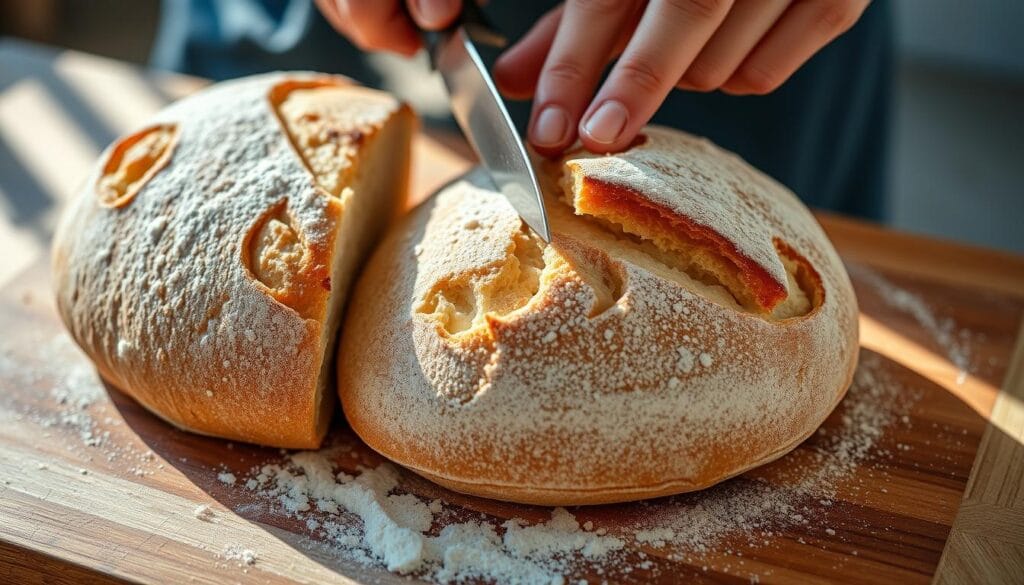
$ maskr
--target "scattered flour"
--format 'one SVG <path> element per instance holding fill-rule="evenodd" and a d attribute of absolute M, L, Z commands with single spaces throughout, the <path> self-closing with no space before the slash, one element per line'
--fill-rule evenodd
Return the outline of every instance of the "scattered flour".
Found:
<path fill-rule="evenodd" d="M 957 384 L 963 384 L 971 370 L 971 352 L 967 340 L 971 333 L 966 330 L 958 330 L 955 321 L 950 318 L 939 318 L 922 298 L 897 286 L 876 271 L 861 265 L 850 265 L 847 270 L 860 282 L 865 283 L 878 293 L 883 302 L 896 309 L 913 317 L 946 353 L 946 357 L 959 369 Z"/>
<path fill-rule="evenodd" d="M 878 442 L 889 424 L 909 424 L 909 393 L 888 376 L 879 356 L 864 354 L 853 385 L 832 422 L 809 442 L 812 458 L 787 471 L 783 481 L 765 481 L 762 469 L 701 492 L 628 505 L 627 522 L 606 526 L 596 517 L 581 524 L 573 512 L 557 507 L 546 521 L 502 520 L 489 516 L 467 519 L 458 507 L 437 499 L 425 500 L 401 490 L 399 471 L 388 463 L 352 476 L 333 467 L 331 450 L 284 455 L 282 461 L 261 467 L 239 477 L 229 472 L 218 472 L 218 480 L 250 491 L 271 504 L 271 512 L 300 519 L 313 538 L 327 544 L 344 558 L 441 583 L 481 580 L 508 583 L 560 583 L 579 570 L 605 575 L 631 567 L 652 568 L 651 560 L 626 560 L 630 545 L 660 549 L 671 559 L 714 552 L 723 539 L 741 538 L 751 545 L 765 543 L 788 525 L 814 525 L 824 507 L 831 506 L 838 487 L 853 480 L 853 470 L 878 451 Z M 112 442 L 109 430 L 122 423 L 101 414 L 108 401 L 92 367 L 81 358 L 64 335 L 34 351 L 44 351 L 52 363 L 69 364 L 54 371 L 49 395 L 56 407 L 32 416 L 42 427 L 67 427 L 79 438 L 71 449 L 96 448 L 110 460 L 134 456 L 141 465 L 155 462 L 153 452 L 130 453 Z M 971 355 L 964 336 L 950 319 L 939 319 L 921 299 L 866 269 L 851 266 L 851 273 L 880 293 L 884 301 L 914 317 L 964 373 L 968 371 Z M 0 368 L 14 381 L 37 386 L 43 375 L 24 372 L 16 350 L 0 352 Z M 246 568 L 257 562 L 257 552 L 239 545 L 226 546 L 223 556 Z M 712 366 L 711 355 L 682 348 L 678 356 L 690 368 Z M 205 504 L 192 511 L 197 520 L 213 521 L 213 511 Z M 820 527 L 822 533 L 834 537 L 836 528 Z M 897 451 L 910 448 L 897 443 Z"/>
<path fill-rule="evenodd" d="M 258 558 L 258 554 L 254 551 L 236 544 L 226 546 L 223 555 L 225 559 L 237 561 L 240 566 L 251 566 L 255 564 Z"/>
<path fill-rule="evenodd" d="M 590 516 L 581 524 L 572 510 L 555 509 L 546 521 L 504 520 L 489 516 L 467 518 L 459 506 L 419 498 L 400 489 L 400 472 L 388 463 L 352 476 L 333 467 L 333 451 L 285 454 L 282 460 L 237 476 L 222 469 L 217 471 L 217 479 L 252 493 L 269 504 L 272 513 L 297 518 L 313 540 L 325 544 L 340 557 L 441 583 L 475 580 L 515 583 L 563 583 L 568 576 L 580 573 L 605 575 L 611 583 L 634 568 L 658 569 L 648 558 L 633 559 L 637 549 L 653 548 L 670 558 L 689 558 L 718 551 L 724 539 L 740 538 L 752 546 L 767 542 L 788 525 L 811 525 L 831 503 L 838 485 L 851 480 L 853 470 L 877 449 L 877 442 L 889 424 L 909 421 L 905 392 L 888 376 L 878 355 L 864 355 L 854 383 L 833 422 L 811 440 L 813 456 L 781 480 L 763 481 L 760 470 L 701 492 L 625 506 L 627 522 L 603 526 L 600 518 Z M 100 414 L 107 401 L 92 369 L 86 365 L 62 369 L 51 393 L 58 414 L 38 419 L 45 426 L 67 425 L 79 435 L 75 450 L 92 446 L 91 437 L 101 437 L 118 422 Z M 250 549 L 233 545 L 223 555 L 247 568 L 259 557 Z M 155 455 L 149 450 L 135 454 L 139 465 L 155 464 Z M 202 505 L 192 512 L 199 521 L 213 521 Z M 116 442 L 104 439 L 97 446 L 115 455 Z M 694 368 L 701 366 L 700 352 L 690 352 Z M 67 357 L 54 363 L 79 363 Z M 54 348 L 62 354 L 69 348 Z"/>
<path fill-rule="evenodd" d="M 671 542 L 675 537 L 675 532 L 668 528 L 661 527 L 649 530 L 640 530 L 635 532 L 634 537 L 638 543 L 648 543 L 657 548 L 664 547 L 667 542 Z"/>
<path fill-rule="evenodd" d="M 209 504 L 204 504 L 197 507 L 193 510 L 193 515 L 195 518 L 205 522 L 214 522 L 215 515 Z"/>
<path fill-rule="evenodd" d="M 141 451 L 115 440 L 112 435 L 124 422 L 112 416 L 110 402 L 94 366 L 83 357 L 80 351 L 65 334 L 51 337 L 35 339 L 22 339 L 15 345 L 5 343 L 0 349 L 0 377 L 14 386 L 50 389 L 39 396 L 40 408 L 19 408 L 25 417 L 43 428 L 43 438 L 51 438 L 51 431 L 68 432 L 76 439 L 65 445 L 70 452 L 78 454 L 86 462 L 99 455 L 109 462 L 124 462 L 126 471 L 137 476 L 150 475 L 152 466 L 159 466 L 151 450 Z M 56 365 L 44 372 L 25 368 L 25 363 L 47 363 Z M 15 395 L 0 393 L 0 401 Z"/>
<path fill-rule="evenodd" d="M 840 424 L 829 433 L 823 427 L 811 443 L 814 455 L 810 461 L 789 472 L 782 482 L 763 481 L 758 471 L 700 492 L 652 502 L 644 516 L 628 528 L 637 540 L 688 552 L 707 552 L 724 537 L 738 534 L 750 544 L 762 542 L 780 529 L 797 524 L 807 524 L 817 508 L 830 505 L 837 486 L 850 478 L 855 468 L 873 452 L 886 427 L 898 420 L 898 413 L 906 410 L 914 399 L 886 374 L 880 357 L 874 354 L 864 354 L 850 390 L 840 409 Z"/>
<path fill-rule="evenodd" d="M 507 583 L 564 583 L 567 576 L 581 570 L 607 575 L 617 571 L 630 572 L 635 566 L 651 569 L 654 565 L 643 557 L 638 561 L 626 560 L 627 544 L 658 549 L 671 560 L 709 553 L 726 537 L 744 539 L 748 545 L 761 546 L 786 526 L 811 524 L 815 514 L 831 505 L 838 486 L 851 478 L 855 468 L 874 452 L 886 426 L 901 421 L 912 399 L 886 373 L 880 357 L 865 353 L 852 386 L 834 422 L 810 441 L 809 462 L 786 466 L 785 481 L 766 481 L 756 472 L 697 493 L 626 505 L 615 526 L 604 527 L 593 519 L 582 524 L 570 510 L 554 508 L 548 521 L 532 522 L 517 518 L 504 521 L 488 516 L 453 523 L 445 514 L 446 503 L 401 492 L 399 469 L 388 463 L 362 470 L 356 477 L 337 470 L 332 462 L 339 447 L 283 455 L 282 461 L 255 468 L 239 482 L 260 498 L 270 502 L 272 512 L 303 520 L 314 539 L 323 541 L 343 558 L 440 583 L 480 580 Z"/>
<path fill-rule="evenodd" d="M 571 567 L 570 557 L 576 553 L 585 558 L 604 558 L 624 548 L 626 542 L 617 537 L 597 535 L 583 530 L 572 514 L 561 508 L 554 509 L 550 521 L 532 525 L 520 519 L 509 520 L 499 526 L 484 522 L 472 521 L 447 525 L 435 535 L 430 534 L 436 515 L 444 510 L 439 500 L 425 501 L 412 494 L 394 493 L 399 484 L 399 472 L 390 463 L 364 470 L 356 477 L 333 470 L 330 451 L 293 453 L 278 464 L 265 465 L 254 471 L 246 486 L 261 496 L 275 501 L 282 513 L 306 519 L 307 528 L 325 537 L 352 559 L 379 563 L 398 574 L 417 573 L 438 582 L 484 579 L 512 583 L 562 583 L 561 575 Z M 354 515 L 362 524 L 361 531 L 348 519 Z"/>
<path fill-rule="evenodd" d="M 58 414 L 54 417 L 49 417 L 40 421 L 44 427 L 62 426 L 74 430 L 78 435 L 85 446 L 91 447 L 103 446 L 109 437 L 109 431 L 100 431 L 89 411 L 92 406 L 103 398 L 102 388 L 96 381 L 95 370 L 87 363 L 83 364 L 80 360 L 73 360 L 70 367 L 58 369 L 58 375 L 50 394 L 60 407 Z M 71 343 L 61 336 L 42 349 L 47 356 L 63 355 Z"/>
<path fill-rule="evenodd" d="M 713 364 L 713 358 L 710 354 L 706 352 L 702 352 L 699 356 L 699 360 L 702 366 L 706 368 L 709 367 Z"/>

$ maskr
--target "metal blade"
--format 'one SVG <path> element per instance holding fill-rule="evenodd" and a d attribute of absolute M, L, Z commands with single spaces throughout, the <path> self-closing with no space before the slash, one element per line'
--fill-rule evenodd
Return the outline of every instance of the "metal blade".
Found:
<path fill-rule="evenodd" d="M 435 67 L 441 73 L 450 95 L 451 107 L 456 120 L 485 167 L 499 192 L 503 193 L 525 222 L 545 241 L 551 241 L 548 220 L 541 192 L 527 153 L 473 41 L 463 26 L 459 26 L 438 43 L 433 59 Z"/>

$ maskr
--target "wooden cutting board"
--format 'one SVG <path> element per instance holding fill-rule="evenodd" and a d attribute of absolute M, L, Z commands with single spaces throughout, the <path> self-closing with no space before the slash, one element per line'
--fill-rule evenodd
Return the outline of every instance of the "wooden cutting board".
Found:
<path fill-rule="evenodd" d="M 242 479 L 251 467 L 281 460 L 281 452 L 196 436 L 169 427 L 113 388 L 105 386 L 63 332 L 51 305 L 46 265 L 37 265 L 0 294 L 0 480 L 0 575 L 17 583 L 39 570 L 74 581 L 102 576 L 151 581 L 340 582 L 356 580 L 405 581 L 388 573 L 335 558 L 316 533 L 251 492 L 217 479 L 227 471 Z M 774 528 L 755 527 L 759 542 L 751 542 L 748 528 L 724 534 L 705 552 L 633 542 L 627 548 L 651 561 L 627 574 L 579 573 L 571 577 L 626 582 L 720 581 L 909 583 L 929 581 L 937 568 L 999 390 L 1013 361 L 1020 368 L 1021 350 L 1013 351 L 1024 309 L 1022 297 L 1007 292 L 947 285 L 919 276 L 908 276 L 857 262 L 850 267 L 862 308 L 862 362 L 894 392 L 881 397 L 894 411 L 869 450 L 835 481 L 834 494 L 823 502 L 791 500 L 805 520 Z M 829 452 L 829 437 L 841 432 L 850 402 L 864 402 L 871 385 L 856 387 L 816 436 L 779 462 L 727 483 L 728 491 L 785 486 L 817 451 Z M 453 494 L 405 473 L 400 488 L 427 499 L 443 498 L 453 510 L 482 515 L 497 523 L 516 516 L 536 523 L 548 519 L 549 509 L 497 503 Z M 572 509 L 578 520 L 618 535 L 649 511 L 651 504 Z M 337 462 L 348 471 L 380 461 L 338 422 L 330 443 L 352 446 Z M 878 230 L 876 236 L 935 252 L 944 245 Z M 722 494 L 660 499 L 653 506 L 686 508 Z M 230 546 L 242 545 L 259 555 L 251 567 L 227 558 Z M 201 522 L 193 513 L 201 504 L 210 504 L 217 522 Z M 1004 522 L 1007 534 L 1019 544 L 1021 525 Z M 854 224 L 833 220 L 839 231 Z M 979 261 L 989 253 L 973 250 Z M 1002 489 L 1018 490 L 1018 482 Z"/>
<path fill-rule="evenodd" d="M 1024 308 L 1024 258 L 926 239 L 826 215 L 819 217 L 850 267 L 861 307 L 862 350 L 859 382 L 816 435 L 784 459 L 705 492 L 635 504 L 570 509 L 579 522 L 624 538 L 625 549 L 615 564 L 578 563 L 565 577 L 600 582 L 922 583 L 934 578 L 947 582 L 1020 582 L 1024 571 L 1024 346 L 1019 337 Z M 248 583 L 408 582 L 407 578 L 339 556 L 322 533 L 241 484 L 254 467 L 283 460 L 283 452 L 186 434 L 166 425 L 115 389 L 105 385 L 63 331 L 52 306 L 46 262 L 38 261 L 0 292 L 0 581 L 13 583 L 114 581 Z M 458 495 L 403 472 L 398 491 L 447 502 L 432 530 L 473 517 L 497 525 L 512 517 L 536 524 L 549 519 L 551 509 L 506 504 Z M 469 166 L 464 145 L 444 133 L 419 138 L 413 191 L 419 199 Z M 337 420 L 329 440 L 335 462 L 349 473 L 382 462 Z M 696 537 L 688 544 L 637 538 L 636 527 L 653 517 L 674 520 L 677 530 Z M 197 507 L 210 505 L 211 518 L 197 518 Z M 251 565 L 237 554 L 242 549 L 254 552 Z"/>

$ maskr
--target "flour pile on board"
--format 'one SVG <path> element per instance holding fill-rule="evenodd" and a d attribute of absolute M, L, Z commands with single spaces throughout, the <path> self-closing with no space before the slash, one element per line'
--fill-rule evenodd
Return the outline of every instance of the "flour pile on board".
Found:
<path fill-rule="evenodd" d="M 225 559 L 236 561 L 238 562 L 240 566 L 253 566 L 258 558 L 258 554 L 253 550 L 237 545 L 230 545 L 225 548 L 223 555 Z"/>
<path fill-rule="evenodd" d="M 750 545 L 762 544 L 788 525 L 813 523 L 815 510 L 830 505 L 838 485 L 851 479 L 853 469 L 875 451 L 886 426 L 900 420 L 912 399 L 886 374 L 879 356 L 866 353 L 839 415 L 840 421 L 819 432 L 804 464 L 787 466 L 783 481 L 765 481 L 760 470 L 702 492 L 623 506 L 624 516 L 632 520 L 608 528 L 589 520 L 581 524 L 570 510 L 554 508 L 549 519 L 535 524 L 516 518 L 504 521 L 490 517 L 451 523 L 443 500 L 426 500 L 401 491 L 399 469 L 388 463 L 351 475 L 333 466 L 340 447 L 286 455 L 281 462 L 264 465 L 239 478 L 239 483 L 269 503 L 273 512 L 303 520 L 313 537 L 346 559 L 441 583 L 480 580 L 507 583 L 564 583 L 566 576 L 584 568 L 595 574 L 627 574 L 634 565 L 648 569 L 654 566 L 641 551 L 639 560 L 625 558 L 629 542 L 660 549 L 670 558 L 687 558 L 708 552 L 725 537 L 740 538 Z"/>
<path fill-rule="evenodd" d="M 205 522 L 214 522 L 215 515 L 209 504 L 203 504 L 193 509 L 193 515 L 195 518 Z"/>
<path fill-rule="evenodd" d="M 334 470 L 329 449 L 321 452 L 304 452 L 290 455 L 281 463 L 261 466 L 245 483 L 247 488 L 274 501 L 284 514 L 306 519 L 307 526 L 353 560 L 370 564 L 379 563 L 391 571 L 402 574 L 416 573 L 438 582 L 484 579 L 510 583 L 562 583 L 562 574 L 571 569 L 571 555 L 577 553 L 583 558 L 607 558 L 626 545 L 622 539 L 582 528 L 571 513 L 561 508 L 554 509 L 550 521 L 532 525 L 518 519 L 509 520 L 499 526 L 483 521 L 471 521 L 447 525 L 435 534 L 431 532 L 436 515 L 443 512 L 443 504 L 437 501 L 424 501 L 413 495 L 396 493 L 400 475 L 391 463 L 364 470 L 356 477 Z"/>

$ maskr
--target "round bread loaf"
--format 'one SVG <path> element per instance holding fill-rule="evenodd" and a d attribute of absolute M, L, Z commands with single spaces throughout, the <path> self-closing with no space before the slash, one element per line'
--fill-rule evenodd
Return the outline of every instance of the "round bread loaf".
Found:
<path fill-rule="evenodd" d="M 58 230 L 52 259 L 57 306 L 68 329 L 106 379 L 173 424 L 200 433 L 275 446 L 309 448 L 319 445 L 331 416 L 334 342 L 346 294 L 363 260 L 390 219 L 400 209 L 407 187 L 409 148 L 415 120 L 410 110 L 386 94 L 358 87 L 344 78 L 311 74 L 271 74 L 219 84 L 176 103 L 156 115 L 147 126 L 109 146 Z"/>
<path fill-rule="evenodd" d="M 561 160 L 539 162 L 553 234 L 549 245 L 530 232 L 504 198 L 473 174 L 446 187 L 390 232 L 359 277 L 339 350 L 339 390 L 346 418 L 362 439 L 381 454 L 438 483 L 461 492 L 522 503 L 566 505 L 627 501 L 701 489 L 784 455 L 814 431 L 844 395 L 855 368 L 858 344 L 857 308 L 853 290 L 838 255 L 807 209 L 784 187 L 709 142 L 669 129 L 650 127 L 629 151 L 606 157 L 572 151 Z"/>

